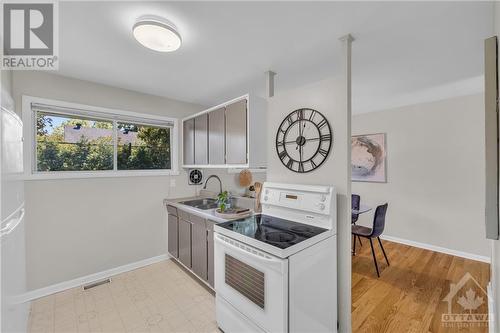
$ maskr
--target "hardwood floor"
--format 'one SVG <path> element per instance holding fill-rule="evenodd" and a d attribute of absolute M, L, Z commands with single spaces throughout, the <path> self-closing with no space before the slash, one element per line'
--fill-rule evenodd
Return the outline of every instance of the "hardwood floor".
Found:
<path fill-rule="evenodd" d="M 408 332 L 488 332 L 487 324 L 481 314 L 487 314 L 487 297 L 485 293 L 489 278 L 489 264 L 386 241 L 383 244 L 391 265 L 387 266 L 378 242 L 374 241 L 381 277 L 377 278 L 368 239 L 363 239 L 363 246 L 356 245 L 357 254 L 352 259 L 352 332 L 381 332 L 401 333 Z M 457 284 L 457 292 L 451 294 L 452 298 L 450 308 L 452 314 L 460 314 L 461 316 L 449 316 L 448 302 L 442 300 L 450 293 L 450 283 Z M 471 317 L 477 322 L 471 322 Z"/>

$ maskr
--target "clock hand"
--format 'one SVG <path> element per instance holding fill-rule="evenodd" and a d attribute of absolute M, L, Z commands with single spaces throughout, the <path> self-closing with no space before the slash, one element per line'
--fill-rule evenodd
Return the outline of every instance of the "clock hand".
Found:
<path fill-rule="evenodd" d="M 315 138 L 309 138 L 305 139 L 306 143 L 308 141 L 317 141 L 321 139 L 318 137 Z M 285 144 L 295 144 L 298 142 L 295 140 L 291 141 L 287 141 L 283 143 Z"/>
<path fill-rule="evenodd" d="M 304 122 L 302 130 L 302 132 L 301 136 L 304 136 L 304 134 L 306 127 L 307 122 Z"/>
<path fill-rule="evenodd" d="M 298 131 L 298 135 L 299 135 L 297 139 L 297 143 L 296 150 L 299 149 L 298 139 L 302 136 L 302 121 L 299 117 Z"/>
<path fill-rule="evenodd" d="M 298 130 L 298 136 L 296 140 L 295 141 L 296 145 L 297 143 L 296 149 L 297 151 L 299 147 L 298 142 L 298 138 L 300 138 L 301 134 L 301 121 L 299 117 L 298 122 L 299 124 L 297 128 Z"/>

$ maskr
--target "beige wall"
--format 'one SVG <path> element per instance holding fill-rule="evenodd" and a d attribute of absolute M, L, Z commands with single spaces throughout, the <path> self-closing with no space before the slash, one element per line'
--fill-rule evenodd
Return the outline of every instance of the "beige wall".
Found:
<path fill-rule="evenodd" d="M 27 181 L 25 186 L 27 211 L 26 224 L 28 289 L 31 290 L 166 253 L 166 240 L 165 213 L 161 203 L 164 198 L 186 196 L 194 194 L 195 189 L 187 185 L 187 176 L 182 171 L 180 176 L 138 177 Z M 104 107 L 175 117 L 182 117 L 200 110 L 200 106 L 83 81 L 41 72 L 17 71 L 13 77 L 14 95 L 17 112 L 21 114 L 21 99 L 24 94 L 34 96 Z M 176 187 L 170 186 L 171 179 L 175 179 Z"/>
<path fill-rule="evenodd" d="M 385 202 L 389 203 L 385 235 L 482 256 L 489 257 L 489 245 L 485 238 L 484 210 L 484 104 L 483 95 L 474 95 L 354 116 L 352 122 L 352 134 L 386 133 L 387 147 L 387 183 L 374 183 L 352 182 L 352 193 L 361 194 L 361 203 L 374 207 Z M 360 216 L 360 224 L 372 225 L 373 211 Z"/>
<path fill-rule="evenodd" d="M 269 181 L 290 183 L 320 185 L 335 185 L 337 192 L 337 212 L 338 270 L 339 320 L 341 324 L 341 332 L 350 332 L 350 306 L 351 298 L 350 289 L 351 283 L 350 230 L 350 189 L 348 161 L 350 150 L 348 143 L 350 135 L 349 118 L 346 108 L 345 78 L 336 78 L 309 84 L 294 90 L 283 92 L 278 91 L 274 97 L 269 99 L 268 110 L 268 170 L 267 177 Z M 303 107 L 308 107 L 319 111 L 324 114 L 331 126 L 334 137 L 334 142 L 329 156 L 325 163 L 313 172 L 301 174 L 290 171 L 282 164 L 275 151 L 275 142 L 276 132 L 281 122 L 289 112 Z"/>

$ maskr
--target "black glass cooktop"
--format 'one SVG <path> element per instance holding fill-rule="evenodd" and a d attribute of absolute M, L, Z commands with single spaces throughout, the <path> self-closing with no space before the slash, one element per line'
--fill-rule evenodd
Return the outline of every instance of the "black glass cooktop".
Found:
<path fill-rule="evenodd" d="M 218 226 L 277 247 L 283 249 L 287 248 L 328 230 L 326 229 L 308 225 L 261 214 L 257 214 L 243 219 L 221 223 Z"/>

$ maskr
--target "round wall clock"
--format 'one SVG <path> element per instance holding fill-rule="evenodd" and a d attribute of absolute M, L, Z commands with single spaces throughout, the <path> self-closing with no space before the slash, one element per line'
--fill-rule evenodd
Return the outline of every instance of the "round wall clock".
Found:
<path fill-rule="evenodd" d="M 276 149 L 278 156 L 283 164 L 289 169 L 295 172 L 302 173 L 306 173 L 315 170 L 325 161 L 329 154 L 333 140 L 333 136 L 330 125 L 325 117 L 319 112 L 315 110 L 307 108 L 302 108 L 292 112 L 283 120 L 278 129 L 276 136 Z"/>

